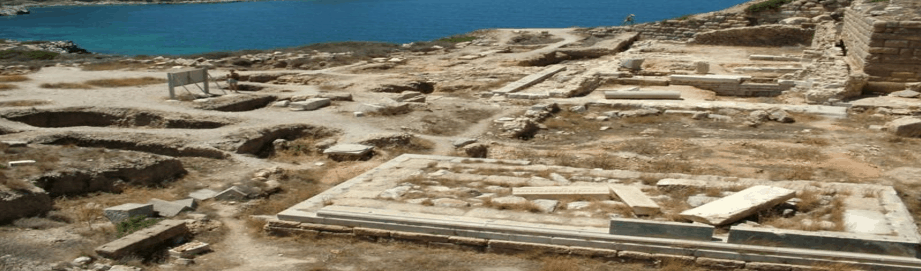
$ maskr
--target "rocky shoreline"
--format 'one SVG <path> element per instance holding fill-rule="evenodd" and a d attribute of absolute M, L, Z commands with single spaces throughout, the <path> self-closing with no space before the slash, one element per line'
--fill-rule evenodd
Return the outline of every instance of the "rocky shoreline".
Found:
<path fill-rule="evenodd" d="M 30 12 L 29 10 L 22 6 L 13 6 L 11 7 L 0 7 L 0 16 L 9 16 L 20 15 L 29 14 Z"/>

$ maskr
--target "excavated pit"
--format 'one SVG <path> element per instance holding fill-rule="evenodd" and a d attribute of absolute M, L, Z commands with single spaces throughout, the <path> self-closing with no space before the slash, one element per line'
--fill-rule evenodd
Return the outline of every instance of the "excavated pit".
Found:
<path fill-rule="evenodd" d="M 305 137 L 318 138 L 326 137 L 335 134 L 335 130 L 324 127 L 314 126 L 303 124 L 288 124 L 262 128 L 244 129 L 234 134 L 227 136 L 224 141 L 213 144 L 214 147 L 223 150 L 240 154 L 250 154 L 262 158 L 267 158 L 273 154 L 275 141 L 280 139 L 290 141 Z"/>
<path fill-rule="evenodd" d="M 175 129 L 212 129 L 231 124 L 235 121 L 229 119 L 208 117 L 204 118 L 183 114 L 125 108 L 104 108 L 74 107 L 45 110 L 17 110 L 0 113 L 0 117 L 37 127 L 52 128 L 81 126 L 102 127 L 141 127 Z"/>
<path fill-rule="evenodd" d="M 88 134 L 67 133 L 43 136 L 34 140 L 33 143 L 47 144 L 52 145 L 71 145 L 83 147 L 94 147 L 144 152 L 168 156 L 179 157 L 197 157 L 217 159 L 222 159 L 227 158 L 227 154 L 219 150 L 207 147 L 199 146 L 190 146 L 190 143 L 179 139 L 159 137 L 147 134 Z"/>
<path fill-rule="evenodd" d="M 210 110 L 226 112 L 235 112 L 250 111 L 266 107 L 266 106 L 275 101 L 278 98 L 274 96 L 248 96 L 224 97 L 208 100 L 196 105 L 196 109 Z"/>

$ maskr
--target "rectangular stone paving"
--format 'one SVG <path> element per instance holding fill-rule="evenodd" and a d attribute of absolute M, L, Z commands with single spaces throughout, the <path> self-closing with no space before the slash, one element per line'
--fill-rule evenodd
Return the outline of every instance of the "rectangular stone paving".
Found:
<path fill-rule="evenodd" d="M 810 265 L 845 261 L 867 270 L 921 270 L 921 260 L 910 255 L 921 240 L 911 215 L 891 187 L 877 185 L 799 181 L 775 181 L 743 178 L 574 168 L 531 164 L 525 161 L 418 155 L 402 155 L 281 212 L 266 227 L 271 231 L 307 231 L 362 235 L 427 242 L 448 243 L 464 239 L 463 245 L 483 245 L 488 252 L 516 247 L 526 250 L 551 247 L 556 251 L 583 251 L 588 248 L 613 250 L 627 254 L 640 253 L 738 261 L 748 264 L 764 263 Z M 728 237 L 713 238 L 713 225 L 662 220 L 671 216 L 657 214 L 635 218 L 616 218 L 623 209 L 650 208 L 677 188 L 749 187 L 742 191 L 692 210 L 668 209 L 661 205 L 661 212 L 693 214 L 708 224 L 723 225 L 753 212 L 792 198 L 796 190 L 813 189 L 827 195 L 842 195 L 877 213 L 851 213 L 849 222 L 864 221 L 853 225 L 848 232 L 804 232 L 795 230 L 732 226 Z M 856 201 L 863 191 L 877 191 L 875 200 Z M 573 184 L 546 178 L 547 171 L 563 176 Z M 657 186 L 649 186 L 640 181 L 640 177 L 664 180 Z M 835 249 L 832 245 L 811 246 L 815 242 L 851 246 L 846 249 Z M 400 196 L 382 197 L 383 191 L 394 191 L 398 188 Z M 554 203 L 556 209 L 537 205 L 547 201 Z M 887 235 L 878 225 L 888 225 L 891 230 Z M 610 180 L 623 180 L 612 188 Z M 651 209 L 640 209 L 639 213 L 651 213 Z M 657 189 L 655 198 L 646 197 Z M 612 189 L 618 198 L 610 197 Z M 456 204 L 435 204 L 449 201 Z"/>

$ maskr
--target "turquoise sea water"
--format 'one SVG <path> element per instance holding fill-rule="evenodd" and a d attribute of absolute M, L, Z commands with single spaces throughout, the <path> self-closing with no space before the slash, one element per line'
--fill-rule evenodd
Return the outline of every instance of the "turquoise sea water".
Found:
<path fill-rule="evenodd" d="M 718 0 L 702 1 L 680 0 L 407 0 L 292 0 L 215 4 L 53 7 L 31 9 L 32 15 L 0 17 L 0 39 L 31 40 L 71 40 L 91 52 L 132 55 L 172 55 L 248 49 L 266 49 L 334 41 L 376 41 L 400 43 L 435 39 L 485 28 L 552 28 L 578 26 L 585 27 L 619 25 L 628 14 L 635 14 L 637 22 L 655 21 L 684 15 L 718 10 L 742 3 L 747 0 Z"/>

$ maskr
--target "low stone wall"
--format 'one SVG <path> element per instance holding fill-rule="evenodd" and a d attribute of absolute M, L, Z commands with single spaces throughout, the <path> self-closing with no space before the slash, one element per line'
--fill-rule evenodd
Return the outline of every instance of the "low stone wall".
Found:
<path fill-rule="evenodd" d="M 803 45 L 811 45 L 815 29 L 808 29 L 800 27 L 777 25 L 766 25 L 768 26 L 745 27 L 733 28 L 703 32 L 694 35 L 693 44 L 735 46 L 752 46 L 775 47 Z"/>
<path fill-rule="evenodd" d="M 595 28 L 589 32 L 594 35 L 607 35 L 612 33 L 633 32 L 640 32 L 640 39 L 677 40 L 683 41 L 693 38 L 695 34 L 709 31 L 777 23 L 784 19 L 794 17 L 802 17 L 811 18 L 825 14 L 838 14 L 843 13 L 842 9 L 850 5 L 853 0 L 796 0 L 782 6 L 776 10 L 767 10 L 752 14 L 744 11 L 738 12 L 721 11 L 679 18 L 630 26 L 599 28 Z M 757 3 L 763 1 L 752 1 L 743 5 Z"/>
<path fill-rule="evenodd" d="M 673 75 L 669 77 L 671 85 L 689 85 L 697 88 L 714 91 L 717 95 L 726 96 L 755 97 L 767 97 L 778 96 L 784 91 L 795 86 L 791 84 L 777 84 L 751 83 L 746 81 L 751 79 L 751 76 L 722 75 Z"/>

